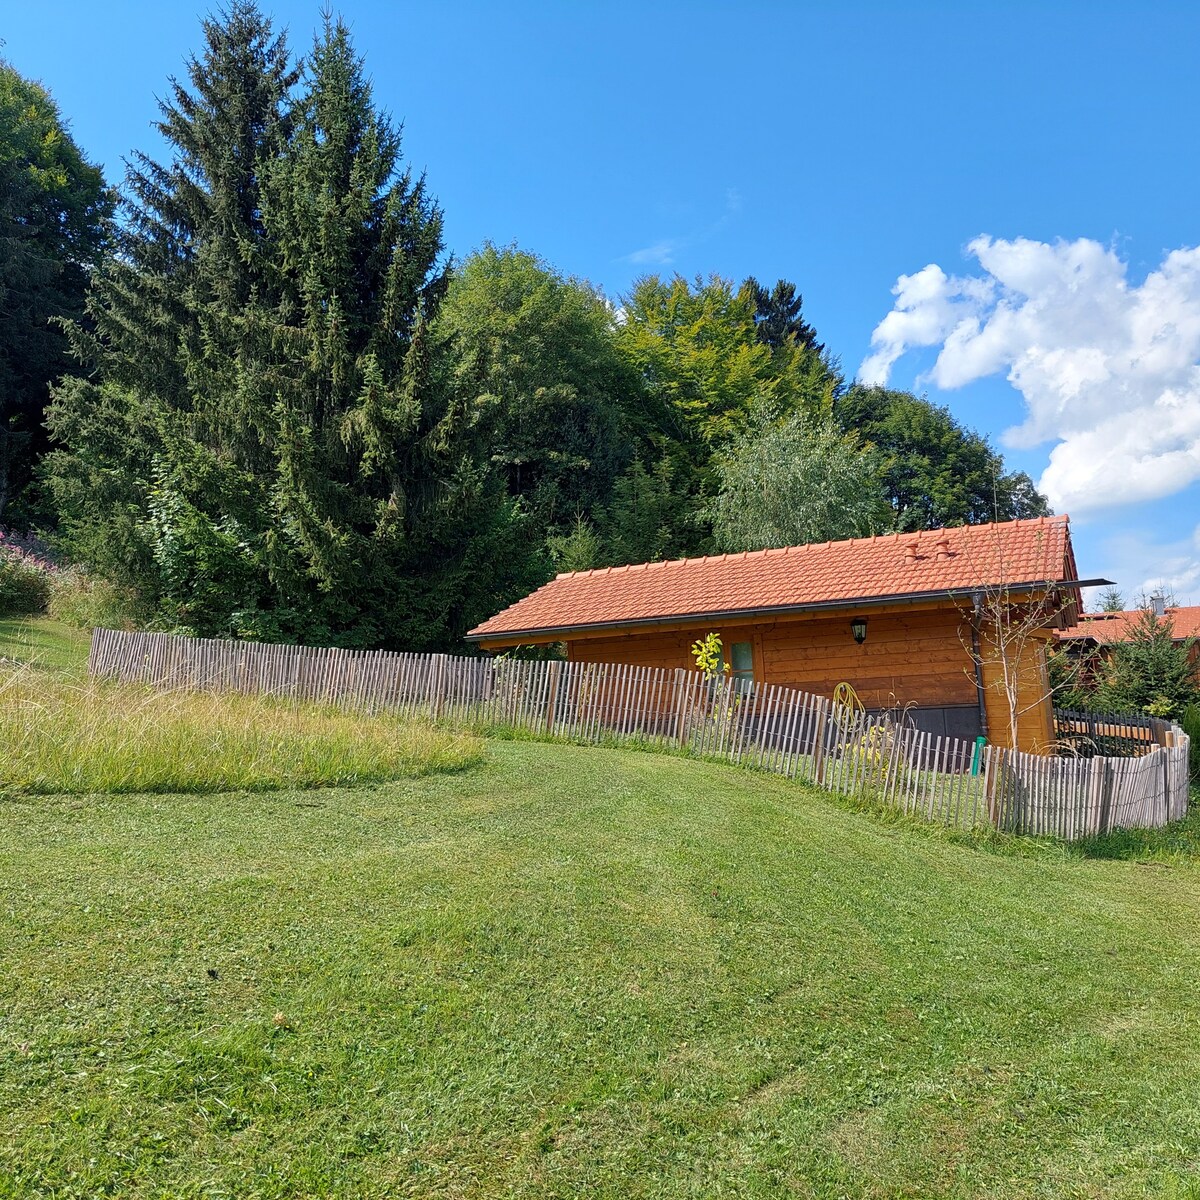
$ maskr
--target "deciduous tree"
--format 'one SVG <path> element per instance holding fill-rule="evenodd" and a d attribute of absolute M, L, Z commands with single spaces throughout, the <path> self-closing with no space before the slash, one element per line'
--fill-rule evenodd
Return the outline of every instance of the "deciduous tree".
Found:
<path fill-rule="evenodd" d="M 844 430 L 855 433 L 879 452 L 881 478 L 893 515 L 893 528 L 908 531 L 1036 517 L 1050 512 L 1046 501 L 1025 472 L 1005 472 L 1003 458 L 990 447 L 984 438 L 960 425 L 946 409 L 903 391 L 854 386 L 836 400 L 835 415 Z"/>
<path fill-rule="evenodd" d="M 99 168 L 89 163 L 71 136 L 55 102 L 43 87 L 21 76 L 11 65 L 0 59 L 0 520 L 14 497 L 26 486 L 48 442 L 43 423 L 51 382 L 77 368 L 60 322 L 82 318 L 88 277 L 106 242 L 106 220 L 114 205 Z"/>
<path fill-rule="evenodd" d="M 531 253 L 488 245 L 457 267 L 436 324 L 438 336 L 447 339 L 448 387 L 472 423 L 477 425 L 491 461 L 503 477 L 508 494 L 524 506 L 530 549 L 537 552 L 546 536 L 563 536 L 578 514 L 590 514 L 609 499 L 614 480 L 630 461 L 632 448 L 626 413 L 639 403 L 639 380 L 614 345 L 614 311 L 602 295 L 586 283 L 563 276 Z"/>
<path fill-rule="evenodd" d="M 779 418 L 766 411 L 743 433 L 731 440 L 715 459 L 719 490 L 713 508 L 713 527 L 717 547 L 729 553 L 870 535 L 887 523 L 889 513 L 878 479 L 875 459 L 853 436 L 845 434 L 829 419 L 815 421 L 798 412 Z"/>
<path fill-rule="evenodd" d="M 782 413 L 801 411 L 816 417 L 830 410 L 837 380 L 820 355 L 798 340 L 786 341 L 776 350 L 758 337 L 757 294 L 749 285 L 737 289 L 728 281 L 716 276 L 690 284 L 679 275 L 668 281 L 652 275 L 639 281 L 623 304 L 623 318 L 617 343 L 644 383 L 668 434 L 677 440 L 712 445 L 744 428 L 755 405 L 769 403 Z"/>

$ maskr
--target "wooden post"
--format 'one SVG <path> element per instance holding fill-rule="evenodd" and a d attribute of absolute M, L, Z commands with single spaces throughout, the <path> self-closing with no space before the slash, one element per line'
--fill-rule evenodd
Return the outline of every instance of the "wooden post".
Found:
<path fill-rule="evenodd" d="M 1171 736 L 1169 732 L 1164 731 L 1163 740 L 1164 744 L 1162 748 L 1151 753 L 1160 753 L 1162 761 L 1163 800 L 1161 814 L 1161 820 L 1156 819 L 1154 827 L 1165 825 L 1170 822 L 1171 776 L 1170 764 L 1172 759 L 1168 748 L 1171 744 Z M 1155 814 L 1157 818 L 1160 814 Z"/>
<path fill-rule="evenodd" d="M 1000 772 L 997 766 L 997 757 L 996 748 L 990 745 L 985 745 L 983 752 L 984 794 L 989 823 L 1000 829 L 1000 814 L 997 810 L 996 797 L 997 780 Z"/>
<path fill-rule="evenodd" d="M 688 735 L 686 716 L 685 699 L 687 692 L 687 671 L 683 668 L 676 668 L 674 675 L 674 686 L 673 706 L 675 722 L 674 736 L 680 747 L 686 746 Z"/>
<path fill-rule="evenodd" d="M 1103 774 L 1101 787 L 1099 815 L 1097 833 L 1106 834 L 1110 832 L 1114 777 L 1112 766 L 1107 759 L 1102 759 L 1102 768 Z"/>
<path fill-rule="evenodd" d="M 549 675 L 545 716 L 545 731 L 547 735 L 552 735 L 554 730 L 555 714 L 562 663 L 558 661 L 551 661 L 548 665 Z"/>
<path fill-rule="evenodd" d="M 1104 777 L 1104 760 L 1097 756 L 1089 760 L 1089 777 L 1087 789 L 1087 798 L 1086 813 L 1080 835 L 1093 835 L 1100 832 L 1100 808 L 1102 800 Z"/>
<path fill-rule="evenodd" d="M 813 780 L 818 784 L 822 782 L 825 753 L 825 738 L 829 714 L 830 701 L 823 699 L 818 716 L 814 738 L 813 755 Z"/>
<path fill-rule="evenodd" d="M 432 701 L 432 714 L 434 721 L 441 718 L 445 697 L 445 679 L 446 657 L 443 653 L 436 655 Z"/>

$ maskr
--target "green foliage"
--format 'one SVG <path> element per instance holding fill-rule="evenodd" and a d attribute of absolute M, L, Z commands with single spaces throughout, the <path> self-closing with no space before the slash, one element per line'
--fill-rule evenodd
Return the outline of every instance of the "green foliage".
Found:
<path fill-rule="evenodd" d="M 1117 588 L 1109 587 L 1100 593 L 1100 609 L 1104 612 L 1119 612 L 1124 611 L 1125 602 L 1123 596 Z"/>
<path fill-rule="evenodd" d="M 44 565 L 36 562 L 25 556 L 0 550 L 0 618 L 26 617 L 44 613 L 51 594 L 51 575 Z"/>
<path fill-rule="evenodd" d="M 284 146 L 289 92 L 297 79 L 285 46 L 250 4 L 234 4 L 224 22 L 205 21 L 203 52 L 188 62 L 187 84 L 173 80 L 157 127 L 172 157 L 162 165 L 136 153 L 127 173 L 123 223 L 112 231 L 119 252 L 108 257 L 93 279 L 88 311 L 95 328 L 75 327 L 76 350 L 96 367 L 92 377 L 58 388 L 48 418 L 62 449 L 49 457 L 46 477 L 58 510 L 63 541 L 70 554 L 99 573 L 138 592 L 150 608 L 162 603 L 169 623 L 190 624 L 190 611 L 178 612 L 179 587 L 162 576 L 163 560 L 178 561 L 183 549 L 158 544 L 162 534 L 184 536 L 169 516 L 186 505 L 211 521 L 221 520 L 220 508 L 236 503 L 235 517 L 249 524 L 263 498 L 253 471 L 273 422 L 252 409 L 256 386 L 251 299 L 275 295 L 267 260 L 262 169 Z"/>
<path fill-rule="evenodd" d="M 1200 784 L 1200 702 L 1192 702 L 1186 706 L 1178 716 L 1178 722 L 1190 741 L 1189 756 L 1191 771 L 1194 780 Z"/>
<path fill-rule="evenodd" d="M 1153 711 L 1152 715 L 1176 719 L 1189 705 L 1200 702 L 1200 688 L 1197 684 L 1192 656 L 1195 638 L 1176 643 L 1173 621 L 1170 616 L 1158 617 L 1152 609 L 1144 609 L 1132 627 L 1129 639 L 1114 646 L 1111 657 L 1105 667 L 1097 692 L 1097 701 L 1101 707 L 1117 711 Z"/>
<path fill-rule="evenodd" d="M 892 513 L 892 528 L 907 531 L 1028 518 L 1049 514 L 1047 503 L 1024 472 L 1006 473 L 1002 457 L 990 448 L 985 438 L 958 425 L 948 410 L 905 392 L 855 385 L 836 400 L 836 417 L 844 430 L 856 433 L 864 443 L 874 447 L 880 456 L 880 476 Z"/>
<path fill-rule="evenodd" d="M 630 449 L 622 409 L 638 392 L 638 380 L 614 346 L 612 310 L 601 294 L 583 281 L 565 278 L 535 256 L 512 247 L 501 249 L 489 245 L 469 257 L 455 272 L 434 329 L 450 342 L 449 387 L 456 401 L 470 416 L 513 498 L 519 498 L 530 515 L 526 525 L 530 541 L 540 541 L 539 533 L 562 532 L 573 514 L 591 512 L 609 496 L 614 479 L 630 460 Z"/>
<path fill-rule="evenodd" d="M 40 85 L 24 78 L 9 64 L 0 58 L 0 515 L 28 482 L 47 442 L 43 421 L 51 380 L 77 369 L 59 322 L 82 316 L 88 273 L 105 244 L 104 223 L 113 206 L 99 169 L 88 163 L 72 138 L 52 98 Z"/>
<path fill-rule="evenodd" d="M 514 553 L 523 531 L 481 453 L 479 422 L 440 380 L 434 323 L 446 288 L 439 209 L 401 163 L 399 132 L 376 110 L 365 72 L 343 25 L 329 21 L 316 41 L 301 82 L 282 40 L 252 4 L 238 3 L 224 19 L 204 22 L 204 50 L 164 103 L 160 128 L 173 157 L 165 167 L 139 156 L 127 182 L 130 198 L 120 250 L 97 279 L 90 304 L 99 335 L 88 343 L 101 380 L 62 388 L 52 413 L 55 432 L 68 449 L 53 457 L 50 474 L 68 548 L 83 562 L 159 607 L 163 624 L 200 633 L 413 648 L 454 643 L 465 628 L 511 599 Z M 473 590 L 464 582 L 478 576 L 491 583 Z"/>
<path fill-rule="evenodd" d="M 715 457 L 719 488 L 714 508 L 714 532 L 718 547 L 728 553 L 871 535 L 887 525 L 888 508 L 878 482 L 875 457 L 828 419 L 815 422 L 798 412 L 777 420 L 770 413 L 760 415 L 746 432 L 735 438 Z"/>
<path fill-rule="evenodd" d="M 751 276 L 742 285 L 749 290 L 755 302 L 755 320 L 759 340 L 775 349 L 783 349 L 794 342 L 820 355 L 826 348 L 818 341 L 815 328 L 802 317 L 803 300 L 793 283 L 780 279 L 770 291 Z"/>
<path fill-rule="evenodd" d="M 602 539 L 601 557 L 604 566 L 665 560 L 688 555 L 703 543 L 699 515 L 693 507 L 694 500 L 685 492 L 671 458 L 663 458 L 649 471 L 639 457 L 615 482 L 611 500 L 597 515 Z"/>
<path fill-rule="evenodd" d="M 46 611 L 54 620 L 78 629 L 88 630 L 98 627 L 115 629 L 136 628 L 151 621 L 153 614 L 139 607 L 136 597 L 117 585 L 78 566 L 68 566 L 57 571 L 51 578 L 51 589 Z"/>
<path fill-rule="evenodd" d="M 1046 658 L 1054 707 L 1072 710 L 1094 709 L 1097 705 L 1097 678 L 1102 670 L 1102 661 L 1096 651 L 1062 645 L 1056 645 L 1048 650 Z"/>
<path fill-rule="evenodd" d="M 664 432 L 675 441 L 713 445 L 743 429 L 756 405 L 771 403 L 781 412 L 803 411 L 815 416 L 829 411 L 838 379 L 821 355 L 794 338 L 775 348 L 762 342 L 758 333 L 756 293 L 747 285 L 735 291 L 731 283 L 718 277 L 696 280 L 694 288 L 678 275 L 668 282 L 653 275 L 639 280 L 623 305 L 624 320 L 617 332 L 618 346 L 644 382 L 651 407 Z"/>
<path fill-rule="evenodd" d="M 641 384 L 628 411 L 628 424 L 640 441 L 638 458 L 615 484 L 613 499 L 597 517 L 608 561 L 618 563 L 697 554 L 712 548 L 708 500 L 716 488 L 715 457 L 726 444 L 749 427 L 757 410 L 767 405 L 783 415 L 802 412 L 815 417 L 828 412 L 840 380 L 833 366 L 810 340 L 793 296 L 763 294 L 751 280 L 738 289 L 718 276 L 690 284 L 679 276 L 668 281 L 652 276 L 639 280 L 624 301 L 614 341 Z"/>
<path fill-rule="evenodd" d="M 548 538 L 547 547 L 556 569 L 561 572 L 571 572 L 591 570 L 599 565 L 603 544 L 593 525 L 583 515 L 578 515 L 568 533 L 552 535 Z"/>

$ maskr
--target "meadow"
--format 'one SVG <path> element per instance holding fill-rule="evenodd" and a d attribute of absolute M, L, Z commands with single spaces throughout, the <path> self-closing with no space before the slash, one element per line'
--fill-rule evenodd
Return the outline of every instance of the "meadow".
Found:
<path fill-rule="evenodd" d="M 964 838 L 851 809 L 792 782 L 726 766 L 636 751 L 466 737 L 411 727 L 407 753 L 350 787 L 312 770 L 305 786 L 282 786 L 278 773 L 220 791 L 219 769 L 191 770 L 204 755 L 176 752 L 176 790 L 135 791 L 118 770 L 56 791 L 11 768 L 0 801 L 0 1195 L 16 1197 L 969 1197 L 1200 1197 L 1200 885 L 1193 825 L 1070 848 L 1052 842 Z M 145 694 L 89 688 L 80 675 L 82 643 L 48 623 L 0 626 L 0 653 L 23 689 L 18 709 L 41 687 L 64 721 L 136 720 L 123 762 L 161 758 L 178 696 L 156 711 Z M 224 720 L 259 747 L 296 715 L 285 709 L 203 700 L 205 722 Z M 411 739 L 451 738 L 432 756 Z M 0 694 L 4 721 L 14 722 L 12 691 Z M 324 711 L 304 720 L 367 720 Z"/>

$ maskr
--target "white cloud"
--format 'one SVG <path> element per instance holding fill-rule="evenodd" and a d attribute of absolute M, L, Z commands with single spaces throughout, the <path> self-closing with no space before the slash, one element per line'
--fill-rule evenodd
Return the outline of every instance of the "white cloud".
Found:
<path fill-rule="evenodd" d="M 663 239 L 649 246 L 638 249 L 624 256 L 624 261 L 637 265 L 658 265 L 662 266 L 671 265 L 674 261 L 674 256 L 679 244 L 678 239 Z"/>
<path fill-rule="evenodd" d="M 865 382 L 885 383 L 900 356 L 912 348 L 940 347 L 927 379 L 939 388 L 952 389 L 1001 371 L 1023 395 L 1028 409 L 1024 423 L 1004 435 L 1009 444 L 1026 447 L 1055 442 L 1039 484 L 1057 510 L 1079 512 L 1172 495 L 1200 478 L 1200 248 L 1173 250 L 1141 284 L 1130 283 L 1127 264 L 1111 249 L 1087 239 L 1052 244 L 1024 239 L 1009 241 L 980 237 L 966 247 L 983 273 L 952 277 L 934 263 L 896 282 L 894 308 L 877 326 L 858 376 Z"/>
<path fill-rule="evenodd" d="M 723 207 L 717 217 L 708 224 L 685 235 L 664 238 L 624 255 L 619 261 L 641 266 L 672 266 L 681 252 L 707 241 L 718 234 L 739 215 L 742 207 L 741 195 L 736 188 L 728 188 L 725 193 Z"/>
<path fill-rule="evenodd" d="M 1134 594 L 1151 593 L 1160 589 L 1166 594 L 1172 595 L 1182 604 L 1193 603 L 1200 592 L 1200 525 L 1193 532 L 1190 546 L 1185 544 L 1173 548 L 1175 552 L 1164 555 L 1154 570 L 1144 576 Z"/>

